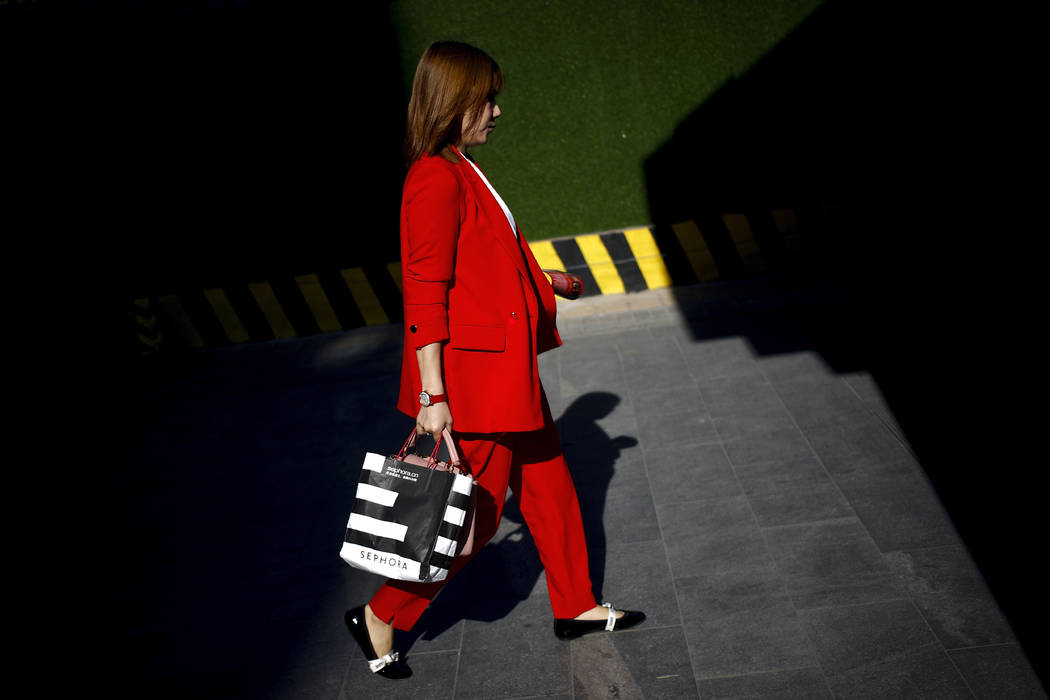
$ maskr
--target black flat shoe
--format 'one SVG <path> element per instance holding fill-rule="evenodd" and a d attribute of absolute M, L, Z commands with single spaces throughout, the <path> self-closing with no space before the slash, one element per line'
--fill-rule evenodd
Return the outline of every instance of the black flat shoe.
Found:
<path fill-rule="evenodd" d="M 390 679 L 401 679 L 410 677 L 412 673 L 411 669 L 405 664 L 399 661 L 399 654 L 395 650 L 379 658 L 373 647 L 365 621 L 364 606 L 346 611 L 344 618 L 345 624 L 367 659 L 372 672 Z"/>
<path fill-rule="evenodd" d="M 611 604 L 605 603 L 604 607 L 608 608 L 609 612 L 607 620 L 554 619 L 554 634 L 561 639 L 573 639 L 589 633 L 601 631 L 621 631 L 634 626 L 644 621 L 646 617 L 643 612 L 623 610 L 623 617 L 616 618 L 617 611 Z"/>

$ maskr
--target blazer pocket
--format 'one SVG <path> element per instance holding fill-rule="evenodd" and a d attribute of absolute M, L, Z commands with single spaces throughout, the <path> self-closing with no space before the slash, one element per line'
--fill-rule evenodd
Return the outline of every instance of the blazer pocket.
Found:
<path fill-rule="evenodd" d="M 506 340 L 505 328 L 501 326 L 487 326 L 453 325 L 450 334 L 450 343 L 452 348 L 464 350 L 474 350 L 496 352 L 501 352 L 505 350 Z"/>

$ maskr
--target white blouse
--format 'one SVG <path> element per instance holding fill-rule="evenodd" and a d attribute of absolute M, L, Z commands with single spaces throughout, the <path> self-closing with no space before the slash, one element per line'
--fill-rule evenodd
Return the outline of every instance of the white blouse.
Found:
<path fill-rule="evenodd" d="M 465 159 L 480 177 L 488 188 L 503 211 L 507 219 L 511 229 L 516 238 L 518 236 L 516 224 L 513 216 L 507 205 L 482 172 L 473 161 L 466 157 L 456 149 L 461 158 Z"/>

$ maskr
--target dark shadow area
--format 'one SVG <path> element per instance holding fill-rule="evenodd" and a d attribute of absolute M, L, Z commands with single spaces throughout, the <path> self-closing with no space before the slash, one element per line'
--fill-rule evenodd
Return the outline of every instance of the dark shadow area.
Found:
<path fill-rule="evenodd" d="M 597 421 L 612 414 L 621 401 L 621 397 L 610 392 L 587 392 L 568 406 L 558 422 L 563 448 L 577 491 L 587 539 L 591 578 L 596 597 L 601 601 L 606 567 L 607 544 L 604 521 L 607 492 L 622 450 L 637 445 L 638 441 L 635 437 L 623 435 L 613 437 L 607 434 Z"/>
<path fill-rule="evenodd" d="M 24 221 L 12 243 L 34 245 L 33 266 L 65 283 L 55 301 L 87 317 L 84 324 L 130 358 L 139 352 L 128 321 L 130 299 L 170 293 L 200 294 L 201 289 L 225 286 L 246 291 L 245 283 L 358 266 L 378 266 L 398 259 L 397 214 L 404 171 L 401 150 L 406 103 L 398 43 L 389 15 L 389 2 L 344 3 L 243 0 L 230 2 L 33 2 L 4 13 L 3 37 L 18 70 L 12 77 L 16 152 L 13 180 Z"/>
<path fill-rule="evenodd" d="M 406 103 L 398 47 L 385 2 L 344 5 L 310 1 L 291 4 L 273 2 L 198 3 L 46 3 L 26 24 L 44 41 L 39 76 L 54 82 L 41 90 L 52 120 L 38 129 L 44 146 L 62 157 L 65 173 L 44 185 L 43 196 L 62 198 L 61 219 L 72 231 L 105 230 L 105 236 L 81 243 L 88 263 L 104 263 L 130 293 L 146 294 L 187 285 L 211 285 L 315 270 L 322 264 L 358 265 L 374 256 L 397 260 L 396 214 L 403 175 L 400 153 Z"/>
<path fill-rule="evenodd" d="M 209 287 L 397 258 L 405 96 L 397 41 L 384 3 L 246 2 L 36 2 L 5 10 L 0 20 L 4 53 L 14 57 L 9 91 L 17 218 L 7 230 L 23 270 L 42 280 L 45 330 L 26 341 L 34 362 L 28 371 L 41 428 L 31 441 L 46 457 L 25 494 L 37 507 L 33 528 L 43 545 L 26 548 L 26 585 L 32 597 L 27 649 L 53 649 L 57 630 L 70 653 L 66 677 L 80 689 L 97 687 L 113 697 L 265 697 L 276 673 L 304 654 L 302 626 L 330 586 L 343 585 L 340 561 L 304 558 L 299 549 L 314 517 L 298 518 L 311 502 L 324 520 L 324 493 L 306 488 L 338 477 L 309 468 L 344 448 L 323 435 L 355 435 L 362 417 L 348 412 L 332 425 L 332 394 L 320 390 L 311 369 L 275 376 L 266 350 L 254 346 L 250 362 L 237 350 L 218 359 L 206 352 L 138 360 L 128 328 L 128 301 L 135 296 Z M 346 395 L 370 390 L 385 407 L 392 404 L 393 381 L 356 376 Z M 273 382 L 302 383 L 289 404 L 273 404 Z M 400 359 L 400 345 L 360 359 L 363 369 Z M 210 382 L 230 393 L 213 395 L 196 382 L 212 371 Z M 299 611 L 274 619 L 292 596 Z M 271 344 L 276 363 L 286 363 L 285 350 Z M 239 391 L 259 400 L 246 412 Z M 326 564 L 308 573 L 311 560 Z M 68 548 L 56 557 L 55 542 Z"/>
<path fill-rule="evenodd" d="M 1012 226 L 1025 195 L 1011 171 L 1011 147 L 1025 140 L 1024 121 L 1004 113 L 1003 84 L 989 73 L 989 56 L 1005 45 L 999 18 L 953 10 L 887 8 L 883 3 L 828 1 L 745 74 L 728 83 L 680 124 L 673 138 L 645 163 L 653 221 L 666 238 L 671 223 L 696 220 L 725 280 L 744 271 L 719 216 L 725 212 L 747 213 L 764 258 L 776 267 L 784 252 L 768 211 L 786 206 L 796 209 L 805 258 L 780 269 L 809 289 L 820 289 L 825 302 L 802 311 L 772 311 L 739 320 L 729 331 L 743 333 L 761 355 L 815 349 L 836 372 L 867 371 L 873 376 L 1039 675 L 1048 678 L 1044 633 L 1048 620 L 1042 586 L 1030 572 L 1034 541 L 1041 537 L 1043 500 L 1031 464 L 1032 429 L 1017 413 L 1032 401 L 1025 387 L 1039 367 L 1028 364 L 1025 337 L 1035 332 L 1024 310 L 1023 274 L 1003 238 L 1004 227 Z M 698 339 L 712 332 L 699 318 L 693 328 Z"/>
<path fill-rule="evenodd" d="M 448 584 L 412 631 L 401 635 L 402 648 L 409 649 L 418 638 L 432 639 L 463 619 L 489 621 L 501 619 L 533 591 L 537 581 L 544 573 L 535 545 L 514 498 L 508 497 L 503 513 L 499 541 L 484 547 L 463 571 Z M 620 402 L 620 397 L 606 392 L 589 392 L 576 399 L 556 421 L 562 439 L 562 447 L 576 486 L 587 540 L 590 574 L 594 593 L 600 600 L 605 574 L 606 546 L 603 516 L 607 490 L 615 470 L 621 449 L 637 444 L 637 439 L 627 436 L 609 437 L 597 422 L 611 413 Z"/>
<path fill-rule="evenodd" d="M 337 553 L 364 453 L 401 444 L 412 421 L 392 410 L 400 367 L 399 336 L 386 332 L 345 348 L 332 336 L 182 355 L 163 365 L 161 356 L 135 376 L 139 389 L 107 413 L 107 426 L 94 438 L 108 452 L 82 493 L 93 498 L 86 514 L 95 546 L 86 546 L 73 576 L 78 597 L 92 602 L 80 618 L 95 640 L 78 655 L 86 684 L 104 683 L 110 697 L 156 697 L 275 698 L 303 664 L 332 662 L 337 668 L 354 649 L 342 622 L 342 611 L 370 597 L 380 580 L 363 572 L 352 577 Z M 122 658 L 119 678 L 110 677 L 111 658 Z"/>
<path fill-rule="evenodd" d="M 364 453 L 400 446 L 412 421 L 393 409 L 400 368 L 400 333 L 388 328 L 149 358 L 118 392 L 92 408 L 82 399 L 70 407 L 70 423 L 92 431 L 77 448 L 85 455 L 85 474 L 75 478 L 76 519 L 91 536 L 63 560 L 47 598 L 82 600 L 70 638 L 80 647 L 71 666 L 83 687 L 106 687 L 107 697 L 140 697 L 145 687 L 152 698 L 278 698 L 304 663 L 341 669 L 359 654 L 342 625 L 342 611 L 369 599 L 382 580 L 377 576 L 349 569 L 337 555 Z M 506 616 L 533 589 L 543 569 L 513 498 L 508 500 L 498 542 L 483 549 L 398 645 L 409 654 L 462 620 L 494 620 Z M 634 442 L 630 437 L 609 438 L 594 423 L 619 403 L 615 395 L 595 393 L 582 396 L 558 419 L 580 437 L 567 444 L 567 456 L 578 480 L 596 590 L 600 592 L 605 548 L 601 524 L 603 500 L 620 448 Z M 113 657 L 122 659 L 119 677 L 111 675 Z"/>

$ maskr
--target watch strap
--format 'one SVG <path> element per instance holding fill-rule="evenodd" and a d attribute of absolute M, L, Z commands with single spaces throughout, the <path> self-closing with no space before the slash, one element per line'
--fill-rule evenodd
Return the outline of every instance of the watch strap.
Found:
<path fill-rule="evenodd" d="M 431 394 L 424 390 L 421 394 L 421 399 L 420 403 L 425 406 L 428 407 L 437 403 L 446 402 L 447 400 L 447 394 Z M 423 403 L 422 398 L 424 394 L 428 397 L 428 403 Z"/>

